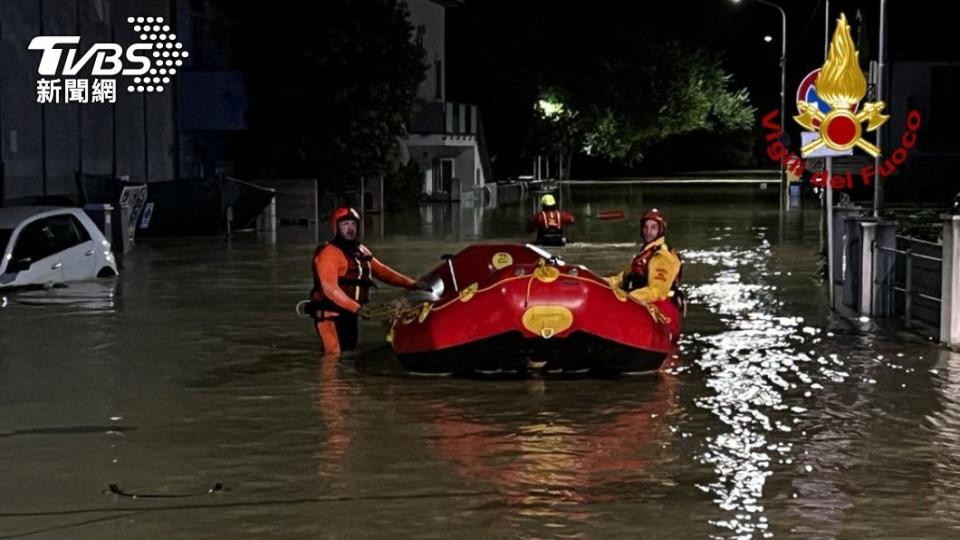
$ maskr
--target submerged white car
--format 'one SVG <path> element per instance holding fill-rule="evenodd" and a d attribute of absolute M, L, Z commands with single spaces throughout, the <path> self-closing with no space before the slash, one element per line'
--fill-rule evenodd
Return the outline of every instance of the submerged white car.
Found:
<path fill-rule="evenodd" d="M 91 219 L 80 208 L 41 206 L 18 206 L 12 207 L 0 207 L 0 289 L 27 286 L 49 286 L 60 283 L 117 275 L 118 269 L 109 243 Z"/>

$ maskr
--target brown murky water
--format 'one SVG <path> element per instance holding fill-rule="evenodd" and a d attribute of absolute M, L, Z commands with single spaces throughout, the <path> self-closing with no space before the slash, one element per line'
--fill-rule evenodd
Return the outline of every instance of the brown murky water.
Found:
<path fill-rule="evenodd" d="M 670 217 L 668 240 L 687 260 L 684 276 L 692 299 L 679 365 L 669 373 L 626 380 L 483 381 L 409 378 L 396 366 L 377 323 L 363 323 L 360 350 L 336 362 L 321 360 L 318 340 L 293 306 L 308 290 L 312 232 L 283 227 L 275 244 L 264 235 L 151 241 L 129 255 L 121 278 L 0 296 L 0 538 L 127 538 L 481 537 L 956 538 L 960 531 L 960 359 L 918 334 L 897 331 L 896 325 L 852 322 L 829 314 L 817 274 L 818 224 L 815 211 L 793 213 L 781 223 L 774 202 L 735 191 L 711 197 L 689 189 L 575 188 L 565 204 L 579 215 L 571 245 L 558 251 L 567 259 L 609 273 L 626 263 L 634 249 L 637 222 L 593 220 L 598 210 L 660 205 Z M 366 223 L 367 240 L 379 257 L 411 275 L 432 268 L 440 256 L 478 239 L 518 239 L 529 204 L 488 210 L 435 206 Z M 128 493 L 183 496 L 131 498 L 109 493 L 109 483 Z M 391 290 L 381 287 L 374 299 L 390 299 Z"/>

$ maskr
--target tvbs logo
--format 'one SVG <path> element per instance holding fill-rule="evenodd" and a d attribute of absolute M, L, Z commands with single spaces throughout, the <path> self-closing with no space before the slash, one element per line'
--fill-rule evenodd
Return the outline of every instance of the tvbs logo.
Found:
<path fill-rule="evenodd" d="M 103 102 L 116 102 L 116 80 L 102 77 L 132 77 L 131 83 L 126 87 L 129 92 L 162 92 L 189 55 L 162 17 L 129 17 L 127 21 L 139 35 L 140 41 L 125 48 L 117 43 L 95 43 L 83 52 L 80 46 L 81 36 L 38 36 L 31 41 L 28 48 L 42 52 L 38 67 L 40 78 L 37 85 L 38 103 Z"/>
<path fill-rule="evenodd" d="M 67 50 L 66 58 L 61 71 L 61 61 L 63 49 L 57 47 L 61 45 L 77 45 L 80 41 L 80 36 L 40 36 L 33 39 L 29 46 L 29 50 L 43 50 L 38 70 L 39 74 L 45 76 L 55 76 L 59 74 L 66 76 L 76 75 L 93 59 L 91 75 L 95 76 L 134 75 L 141 75 L 147 72 L 150 66 L 149 52 L 153 47 L 149 44 L 138 44 L 130 46 L 126 52 L 126 59 L 140 66 L 136 68 L 124 68 L 122 58 L 124 51 L 120 45 L 112 43 L 97 43 L 77 60 L 76 56 L 78 51 L 75 47 Z"/>

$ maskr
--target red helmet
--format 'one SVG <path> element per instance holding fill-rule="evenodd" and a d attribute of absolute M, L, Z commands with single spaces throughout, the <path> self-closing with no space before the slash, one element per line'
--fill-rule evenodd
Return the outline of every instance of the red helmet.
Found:
<path fill-rule="evenodd" d="M 664 236 L 665 234 L 667 224 L 663 215 L 658 209 L 654 208 L 644 213 L 641 219 L 641 227 L 649 220 L 653 220 L 658 224 L 659 230 L 658 238 Z"/>
<path fill-rule="evenodd" d="M 338 225 L 341 221 L 350 220 L 358 222 L 360 221 L 360 217 L 357 211 L 350 207 L 338 207 L 333 213 L 331 217 L 331 226 L 333 235 L 337 235 L 338 231 Z"/>

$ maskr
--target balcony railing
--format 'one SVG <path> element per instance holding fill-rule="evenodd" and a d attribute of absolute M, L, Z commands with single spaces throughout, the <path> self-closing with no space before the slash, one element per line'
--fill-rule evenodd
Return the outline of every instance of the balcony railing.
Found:
<path fill-rule="evenodd" d="M 438 134 L 477 135 L 477 105 L 448 102 L 437 102 L 417 101 L 407 127 L 408 133 L 421 135 Z"/>

